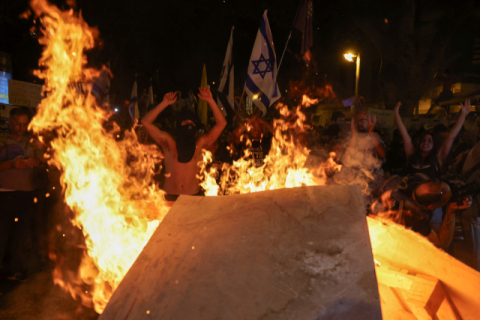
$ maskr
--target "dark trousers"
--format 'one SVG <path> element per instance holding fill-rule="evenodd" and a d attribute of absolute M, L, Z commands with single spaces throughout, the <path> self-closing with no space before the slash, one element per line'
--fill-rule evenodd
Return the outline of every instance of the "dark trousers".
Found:
<path fill-rule="evenodd" d="M 20 272 L 28 274 L 34 267 L 31 262 L 35 261 L 32 239 L 34 197 L 33 192 L 23 191 L 9 191 L 5 192 L 0 192 L 0 264 L 4 267 L 3 272 Z"/>

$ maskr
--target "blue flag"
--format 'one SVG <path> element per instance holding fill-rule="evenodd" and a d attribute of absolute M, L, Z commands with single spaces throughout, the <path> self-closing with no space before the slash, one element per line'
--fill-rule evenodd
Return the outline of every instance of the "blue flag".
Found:
<path fill-rule="evenodd" d="M 233 33 L 234 27 L 232 27 L 230 39 L 227 48 L 227 50 L 222 69 L 218 91 L 217 96 L 217 103 L 224 116 L 228 114 L 232 114 L 234 111 L 234 75 L 233 52 Z"/>
<path fill-rule="evenodd" d="M 133 119 L 139 119 L 139 114 L 137 96 L 137 83 L 136 78 L 132 89 L 132 90 L 129 109 L 130 114 Z"/>
<path fill-rule="evenodd" d="M 150 79 L 150 85 L 148 94 L 147 107 L 147 112 L 154 108 L 154 97 L 153 92 L 152 79 Z"/>
<path fill-rule="evenodd" d="M 281 96 L 276 79 L 277 75 L 277 63 L 273 40 L 267 16 L 267 9 L 263 15 L 250 60 L 245 88 L 246 92 L 252 101 L 262 112 L 265 117 L 268 107 L 278 100 Z"/>

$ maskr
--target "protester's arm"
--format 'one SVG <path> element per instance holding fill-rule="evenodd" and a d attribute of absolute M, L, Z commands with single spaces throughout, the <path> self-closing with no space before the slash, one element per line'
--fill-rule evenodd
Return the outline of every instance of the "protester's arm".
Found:
<path fill-rule="evenodd" d="M 221 134 L 227 124 L 227 122 L 218 106 L 215 102 L 212 96 L 211 91 L 207 88 L 199 88 L 200 91 L 199 98 L 203 100 L 208 102 L 209 105 L 212 110 L 215 120 L 215 124 L 212 128 L 207 134 L 203 135 L 198 139 L 202 147 L 209 146 L 215 142 Z"/>
<path fill-rule="evenodd" d="M 463 204 L 459 206 L 458 204 L 454 202 L 449 204 L 442 224 L 438 233 L 432 232 L 428 237 L 431 242 L 438 247 L 444 249 L 442 250 L 447 250 L 451 243 L 453 239 L 455 226 L 455 210 L 462 210 L 468 208 L 472 203 L 472 197 L 466 197 L 463 202 Z"/>
<path fill-rule="evenodd" d="M 401 102 L 398 102 L 394 110 L 397 126 L 400 132 L 403 139 L 405 152 L 407 156 L 407 157 L 414 153 L 414 147 L 412 141 L 404 124 L 403 123 L 399 113 L 400 105 L 401 107 Z"/>
<path fill-rule="evenodd" d="M 437 156 L 440 163 L 444 163 L 450 151 L 454 141 L 456 137 L 460 131 L 464 123 L 466 117 L 469 113 L 471 111 L 471 107 L 470 100 L 466 98 L 465 104 L 461 104 L 462 109 L 459 117 L 453 128 L 451 130 L 449 135 L 442 145 L 438 152 Z"/>
<path fill-rule="evenodd" d="M 164 95 L 164 100 L 142 118 L 142 123 L 149 134 L 156 142 L 164 148 L 170 148 L 174 145 L 174 141 L 171 136 L 167 133 L 161 130 L 152 123 L 164 109 L 176 101 L 176 92 L 171 92 Z"/>
<path fill-rule="evenodd" d="M 386 151 L 384 145 L 381 141 L 378 135 L 373 131 L 376 123 L 377 121 L 376 117 L 374 115 L 373 120 L 373 121 L 368 118 L 369 130 L 369 136 L 375 148 L 377 153 L 380 158 L 385 158 L 386 154 Z"/>
<path fill-rule="evenodd" d="M 22 169 L 26 168 L 29 159 L 24 159 L 23 156 L 17 156 L 17 157 L 11 160 L 3 161 L 5 162 L 0 162 L 0 171 L 12 168 L 21 169 Z"/>

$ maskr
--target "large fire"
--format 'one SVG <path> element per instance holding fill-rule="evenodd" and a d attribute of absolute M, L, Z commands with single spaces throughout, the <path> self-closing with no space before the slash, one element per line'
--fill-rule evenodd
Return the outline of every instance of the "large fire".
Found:
<path fill-rule="evenodd" d="M 61 179 L 66 203 L 76 215 L 72 223 L 83 231 L 87 248 L 78 275 L 66 275 L 57 269 L 54 273 L 55 282 L 71 293 L 74 298 L 81 298 L 84 304 L 93 306 L 98 313 L 102 312 L 113 293 L 167 212 L 162 191 L 158 189 L 152 178 L 161 155 L 157 147 L 139 144 L 134 131 L 127 131 L 124 138 L 117 142 L 119 128 L 113 123 L 114 130 L 105 129 L 109 116 L 87 89 L 85 95 L 78 93 L 72 83 L 82 83 L 88 87 L 100 72 L 86 67 L 85 51 L 93 48 L 98 31 L 86 25 L 81 16 L 71 11 L 64 12 L 42 0 L 32 0 L 31 7 L 43 26 L 43 34 L 39 41 L 45 46 L 36 75 L 45 80 L 44 90 L 47 94 L 30 126 L 43 142 L 52 146 L 49 163 L 62 171 Z M 324 163 L 312 169 L 306 167 L 309 151 L 297 138 L 305 133 L 303 109 L 319 101 L 304 96 L 301 104 L 293 112 L 280 103 L 278 107 L 283 119 L 277 119 L 274 124 L 276 130 L 271 149 L 262 166 L 255 167 L 248 153 L 230 166 L 225 165 L 221 168 L 209 167 L 212 160 L 210 152 L 204 152 L 204 161 L 199 164 L 201 185 L 209 196 L 256 192 L 266 190 L 326 184 L 328 174 L 340 170 L 340 166 L 335 163 L 333 155 Z M 90 285 L 90 290 L 84 290 L 84 284 Z M 220 183 L 216 181 L 221 170 Z"/>
<path fill-rule="evenodd" d="M 45 47 L 35 75 L 45 80 L 44 91 L 48 94 L 38 107 L 38 111 L 29 128 L 39 135 L 41 140 L 50 144 L 52 151 L 49 163 L 62 171 L 61 179 L 66 203 L 76 213 L 72 223 L 83 231 L 87 249 L 79 270 L 79 279 L 66 278 L 59 271 L 55 272 L 55 281 L 71 292 L 74 297 L 80 297 L 85 304 L 93 304 L 96 311 L 101 313 L 112 294 L 143 248 L 167 211 L 164 205 L 163 191 L 159 190 L 152 181 L 155 165 L 161 156 L 158 149 L 139 144 L 134 132 L 127 132 L 123 141 L 116 141 L 119 129 L 115 125 L 113 130 L 107 131 L 104 127 L 109 115 L 96 104 L 95 97 L 88 93 L 83 95 L 76 92 L 71 83 L 91 84 L 93 77 L 98 75 L 98 71 L 86 67 L 85 51 L 93 48 L 97 33 L 96 29 L 90 28 L 79 15 L 71 11 L 64 12 L 42 0 L 32 0 L 31 8 L 43 25 L 43 34 L 39 41 Z M 83 282 L 92 287 L 85 293 L 77 284 Z"/>

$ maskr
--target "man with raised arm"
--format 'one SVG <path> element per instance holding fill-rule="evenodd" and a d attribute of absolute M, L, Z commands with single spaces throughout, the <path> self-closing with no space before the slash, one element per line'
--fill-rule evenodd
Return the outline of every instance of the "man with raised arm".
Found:
<path fill-rule="evenodd" d="M 212 110 L 216 123 L 208 133 L 197 138 L 196 136 L 200 122 L 197 116 L 190 112 L 186 111 L 182 112 L 177 120 L 177 138 L 175 139 L 167 133 L 161 130 L 153 124 L 158 115 L 168 106 L 174 103 L 177 98 L 175 92 L 167 93 L 164 97 L 163 101 L 148 113 L 141 121 L 150 135 L 162 148 L 165 160 L 165 176 L 164 191 L 167 193 L 165 197 L 167 201 L 175 201 L 179 195 L 202 195 L 197 176 L 197 164 L 202 158 L 202 149 L 206 148 L 215 142 L 221 134 L 227 123 L 221 111 L 215 102 L 209 89 L 203 88 L 199 88 L 200 91 L 199 98 L 208 102 L 209 105 Z"/>

